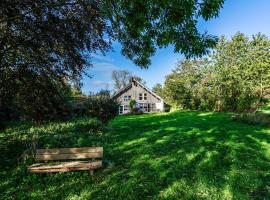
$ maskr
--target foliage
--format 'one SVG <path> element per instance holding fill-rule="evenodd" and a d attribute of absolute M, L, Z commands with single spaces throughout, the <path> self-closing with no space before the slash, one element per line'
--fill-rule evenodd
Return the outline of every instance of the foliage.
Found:
<path fill-rule="evenodd" d="M 89 0 L 83 1 L 54 1 L 56 0 L 20 1 L 18 0 L 10 1 L 5 0 L 0 3 L 1 16 L 0 25 L 0 83 L 0 107 L 5 106 L 2 102 L 14 101 L 19 110 L 25 113 L 27 117 L 37 121 L 55 117 L 55 112 L 59 112 L 60 98 L 64 106 L 62 90 L 66 85 L 66 80 L 78 80 L 81 76 L 82 71 L 86 70 L 88 56 L 83 53 L 85 51 L 94 52 L 99 51 L 104 52 L 108 49 L 110 44 L 103 38 L 105 34 L 111 34 L 104 18 L 99 11 L 100 7 L 97 3 Z M 52 112 L 52 116 L 47 115 Z"/>
<path fill-rule="evenodd" d="M 72 113 L 76 116 L 86 116 L 95 117 L 102 121 L 106 123 L 107 122 L 118 114 L 118 108 L 119 106 L 116 100 L 112 99 L 110 95 L 110 92 L 106 90 L 101 90 L 101 91 L 95 94 L 91 94 L 90 96 L 82 96 L 78 98 L 73 98 L 75 99 L 71 102 L 72 108 Z"/>
<path fill-rule="evenodd" d="M 0 93 L 2 94 L 0 98 L 0 112 L 2 112 L 1 120 L 6 121 L 17 119 L 29 120 L 33 120 L 37 122 L 45 120 L 61 119 L 65 118 L 69 115 L 67 102 L 71 93 L 70 87 L 66 83 L 61 80 L 54 80 L 47 76 L 39 75 L 38 73 L 30 71 L 26 69 L 22 69 L 18 71 L 11 71 L 7 74 L 0 74 L 0 85 L 5 87 L 0 87 Z"/>
<path fill-rule="evenodd" d="M 20 95 L 20 108 L 30 115 L 36 115 L 29 117 L 35 120 L 40 120 L 43 115 L 37 116 L 38 112 L 30 113 L 28 107 L 34 107 L 34 105 L 40 105 L 45 113 L 58 110 L 59 105 L 50 99 L 48 105 L 46 101 L 48 97 L 45 91 L 49 91 L 51 95 L 57 98 L 58 90 L 49 88 L 53 84 L 59 85 L 66 81 L 79 82 L 82 76 L 91 65 L 91 55 L 99 53 L 106 53 L 111 47 L 112 41 L 118 41 L 122 47 L 122 53 L 141 67 L 146 67 L 150 65 L 150 57 L 154 54 L 156 46 L 163 47 L 173 43 L 176 51 L 181 52 L 187 55 L 200 55 L 206 52 L 209 47 L 213 47 L 216 41 L 216 37 L 198 32 L 196 25 L 199 18 L 209 19 L 217 16 L 219 10 L 223 4 L 223 0 L 210 1 L 206 0 L 188 2 L 184 0 L 175 2 L 143 1 L 132 1 L 128 3 L 124 1 L 98 0 L 30 0 L 26 1 L 16 0 L 3 0 L 0 4 L 0 80 L 0 106 L 2 110 L 13 109 L 1 102 L 17 101 L 16 96 Z M 23 78 L 24 83 L 32 87 L 26 93 L 22 87 L 18 87 Z M 37 102 L 31 101 L 25 93 L 34 98 L 40 98 Z M 43 80 L 42 84 L 38 81 L 32 81 L 36 79 Z"/>
<path fill-rule="evenodd" d="M 267 102 L 267 103 L 260 107 L 259 110 L 259 111 L 263 113 L 267 113 L 270 114 L 270 102 Z"/>
<path fill-rule="evenodd" d="M 154 85 L 152 89 L 152 91 L 158 95 L 163 98 L 163 90 L 162 85 L 158 83 L 159 84 Z"/>
<path fill-rule="evenodd" d="M 129 104 L 130 110 L 132 112 L 126 114 L 129 115 L 139 115 L 143 114 L 143 111 L 139 109 L 141 108 L 137 107 L 137 102 L 134 100 L 130 100 Z"/>
<path fill-rule="evenodd" d="M 175 70 L 171 74 L 166 77 L 164 88 L 164 94 L 165 100 L 171 104 L 176 107 L 180 106 L 183 108 L 194 109 L 198 109 L 200 105 L 200 100 L 199 93 L 198 89 L 199 83 L 202 79 L 202 74 L 204 70 L 204 66 L 207 64 L 207 60 L 184 60 L 179 62 Z"/>
<path fill-rule="evenodd" d="M 144 1 L 136 0 L 128 3 L 124 1 L 118 1 L 114 0 L 105 2 L 109 3 L 104 7 L 104 12 L 109 16 L 115 36 L 122 46 L 122 54 L 133 61 L 137 65 L 144 67 L 150 65 L 150 58 L 155 52 L 157 47 L 161 48 L 173 44 L 175 52 L 180 52 L 188 56 L 201 55 L 207 53 L 208 48 L 212 48 L 218 39 L 214 36 L 204 33 L 200 33 L 197 28 L 198 19 L 208 20 L 218 16 L 219 9 L 222 7 L 224 0 L 219 0 L 211 1 L 207 0 L 197 1 L 199 0 L 191 1 L 182 0 L 178 1 L 154 1 L 156 0 Z"/>
<path fill-rule="evenodd" d="M 269 125 L 270 127 L 270 114 L 259 112 L 256 112 L 252 113 L 244 113 L 236 114 L 234 117 L 235 120 L 238 121 L 250 124 L 256 124 Z"/>
<path fill-rule="evenodd" d="M 0 133 L 1 165 L 0 176 L 1 180 L 0 187 L 1 194 L 0 199 L 103 199 L 221 199 L 239 199 L 243 200 L 254 199 L 269 199 L 270 195 L 270 151 L 270 130 L 268 126 L 249 125 L 231 120 L 231 115 L 226 113 L 186 112 L 174 112 L 170 113 L 147 114 L 136 116 L 119 116 L 111 122 L 112 129 L 103 129 L 104 125 L 92 119 L 78 119 L 63 123 L 53 123 L 46 125 L 32 127 L 28 124 L 14 125 Z M 104 146 L 104 168 L 96 171 L 92 177 L 86 172 L 53 173 L 42 176 L 35 174 L 28 173 L 26 167 L 34 162 L 31 158 L 24 161 L 20 157 L 28 147 L 28 143 L 32 144 L 34 137 L 38 148 L 98 146 Z"/>
<path fill-rule="evenodd" d="M 131 79 L 133 79 L 141 83 L 146 84 L 146 82 L 141 78 L 131 73 L 130 71 L 126 70 L 116 70 L 112 71 L 112 78 L 114 86 L 114 90 L 117 91 L 123 88 L 124 88 L 130 83 Z"/>
<path fill-rule="evenodd" d="M 241 33 L 237 33 L 229 40 L 222 37 L 210 57 L 202 59 L 192 60 L 184 60 L 179 63 L 176 68 L 171 74 L 167 76 L 163 90 L 164 99 L 176 107 L 182 107 L 187 109 L 191 109 L 240 112 L 247 111 L 253 111 L 257 109 L 266 102 L 269 97 L 270 79 L 270 41 L 265 35 L 259 34 L 255 35 L 250 39 L 246 37 Z"/>
<path fill-rule="evenodd" d="M 131 112 L 135 107 L 137 102 L 135 101 L 137 100 L 132 100 L 134 99 L 130 100 L 129 105 Z"/>

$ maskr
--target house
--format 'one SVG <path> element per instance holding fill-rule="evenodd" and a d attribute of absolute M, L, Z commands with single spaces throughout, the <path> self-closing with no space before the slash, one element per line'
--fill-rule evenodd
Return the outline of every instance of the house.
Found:
<path fill-rule="evenodd" d="M 160 112 L 164 111 L 164 100 L 159 96 L 153 92 L 151 90 L 141 83 L 132 78 L 129 84 L 125 87 L 121 89 L 114 94 L 113 98 L 117 100 L 120 105 L 119 108 L 119 114 L 125 114 L 130 112 L 130 109 L 129 104 L 130 100 L 135 100 L 137 104 L 136 105 L 137 108 L 144 112 Z"/>

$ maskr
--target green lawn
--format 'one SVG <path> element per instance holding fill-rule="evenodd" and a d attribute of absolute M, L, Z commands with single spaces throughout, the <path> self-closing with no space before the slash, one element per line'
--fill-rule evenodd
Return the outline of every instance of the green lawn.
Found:
<path fill-rule="evenodd" d="M 183 112 L 179 112 L 156 114 L 148 114 L 136 116 L 121 116 L 112 121 L 109 128 L 105 128 L 99 125 L 95 127 L 95 121 L 91 119 L 83 119 L 72 121 L 68 123 L 53 124 L 32 128 L 28 125 L 12 128 L 0 133 L 1 165 L 6 167 L 0 172 L 0 190 L 2 199 L 126 199 L 270 199 L 270 127 L 250 125 L 232 121 L 230 114 L 218 113 Z M 30 158 L 25 161 L 19 158 L 20 152 L 28 146 L 30 138 L 35 138 L 38 147 L 62 147 L 100 145 L 104 146 L 104 168 L 96 172 L 92 177 L 86 172 L 77 172 L 48 174 L 42 177 L 36 174 L 28 174 L 25 167 L 32 162 Z"/>
<path fill-rule="evenodd" d="M 270 114 L 270 103 L 267 103 L 267 104 L 263 106 L 260 108 L 261 112 Z"/>

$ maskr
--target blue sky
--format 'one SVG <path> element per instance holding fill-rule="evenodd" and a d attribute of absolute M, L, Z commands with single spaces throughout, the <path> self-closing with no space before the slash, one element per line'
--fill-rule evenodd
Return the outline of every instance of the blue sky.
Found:
<path fill-rule="evenodd" d="M 166 75 L 168 75 L 175 66 L 178 60 L 184 57 L 180 54 L 173 53 L 173 47 L 170 47 L 162 49 L 158 49 L 155 55 L 151 59 L 151 66 L 147 69 L 142 69 L 135 65 L 121 54 L 121 46 L 117 43 L 113 43 L 113 51 L 108 52 L 105 56 L 99 55 L 95 55 L 93 59 L 94 64 L 93 68 L 89 69 L 88 72 L 93 78 L 84 77 L 82 91 L 87 94 L 90 92 L 96 92 L 102 89 L 107 88 L 112 89 L 111 71 L 116 70 L 128 70 L 144 79 L 146 82 L 148 87 L 151 88 L 157 83 L 163 84 Z M 225 0 L 225 3 L 220 11 L 219 17 L 206 22 L 201 20 L 198 25 L 198 29 L 202 32 L 206 31 L 211 34 L 219 36 L 224 35 L 229 38 L 238 31 L 245 33 L 247 35 L 251 35 L 260 32 L 269 36 L 270 36 L 270 0 Z"/>

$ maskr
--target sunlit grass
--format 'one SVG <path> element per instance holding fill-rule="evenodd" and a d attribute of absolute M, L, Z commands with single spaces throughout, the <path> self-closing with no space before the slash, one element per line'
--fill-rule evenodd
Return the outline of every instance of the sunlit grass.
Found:
<path fill-rule="evenodd" d="M 186 112 L 174 112 L 172 113 L 149 114 L 133 116 L 120 116 L 111 122 L 108 129 L 96 124 L 96 120 L 88 119 L 82 119 L 64 123 L 58 123 L 32 128 L 28 126 L 13 127 L 1 133 L 1 150 L 3 154 L 0 162 L 6 165 L 1 173 L 0 191 L 4 191 L 0 198 L 5 199 L 131 199 L 270 199 L 270 128 L 266 126 L 250 125 L 231 120 L 231 114 L 221 113 Z M 104 168 L 95 172 L 94 176 L 90 176 L 88 172 L 79 172 L 48 174 L 43 177 L 25 172 L 27 165 L 34 161 L 30 160 L 16 162 L 21 152 L 27 148 L 27 142 L 35 135 L 39 147 L 64 147 L 100 145 L 104 147 Z"/>

